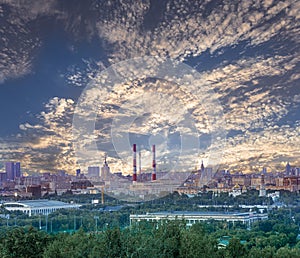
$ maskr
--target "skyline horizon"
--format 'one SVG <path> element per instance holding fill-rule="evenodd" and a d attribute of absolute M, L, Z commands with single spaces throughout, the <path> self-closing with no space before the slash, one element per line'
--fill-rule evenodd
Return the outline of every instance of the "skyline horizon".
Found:
<path fill-rule="evenodd" d="M 268 166 L 264 166 L 259 170 L 256 169 L 252 171 L 244 171 L 236 169 L 226 169 L 218 167 L 218 168 L 214 173 L 221 171 L 236 173 L 250 174 L 251 173 L 264 173 L 265 170 L 267 174 L 268 173 L 284 173 L 289 165 L 291 169 L 299 169 L 300 167 L 296 165 L 292 164 L 288 161 L 286 162 L 281 162 L 280 170 L 272 170 L 268 169 Z M 29 175 L 30 174 L 36 174 L 51 173 L 55 174 L 63 171 L 70 175 L 75 174 L 78 169 L 84 174 L 88 174 L 88 167 L 96 167 L 101 168 L 104 166 L 104 162 L 99 165 L 95 164 L 87 167 L 83 169 L 78 167 L 74 171 L 66 170 L 49 171 L 43 170 L 45 171 L 30 171 L 30 169 L 25 169 L 24 172 Z M 23 164 L 19 161 L 15 160 L 8 160 L 10 161 L 0 162 L 1 166 L 0 167 L 0 173 L 6 172 L 5 171 L 5 164 L 13 162 L 14 163 L 18 163 Z M 114 170 L 109 170 L 113 173 L 121 173 L 126 176 L 132 176 L 134 171 L 127 172 L 129 171 L 123 172 L 121 168 Z M 152 173 L 152 166 L 149 165 L 148 167 L 142 167 L 142 173 Z M 201 165 L 187 170 L 187 173 L 192 173 L 197 171 L 201 171 Z M 159 166 L 160 162 L 157 163 L 157 173 L 169 173 L 170 171 L 160 169 Z M 109 157 L 106 157 L 106 160 L 109 167 L 111 169 L 110 165 Z M 213 166 L 209 166 L 209 164 L 205 165 L 204 164 L 204 168 L 213 168 Z M 142 174 L 137 169 L 137 175 Z M 184 172 L 182 171 L 172 171 L 175 172 Z M 23 170 L 21 165 L 21 171 Z M 197 163 L 200 164 L 200 162 Z M 2 172 L 1 171 L 2 168 Z"/>

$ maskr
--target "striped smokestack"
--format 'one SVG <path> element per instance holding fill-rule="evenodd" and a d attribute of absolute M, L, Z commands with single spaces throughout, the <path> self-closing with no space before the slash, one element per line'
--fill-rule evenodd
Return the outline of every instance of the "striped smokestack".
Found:
<path fill-rule="evenodd" d="M 152 174 L 152 181 L 155 181 L 156 179 L 156 160 L 155 149 L 155 145 L 152 146 L 153 160 L 152 165 L 153 169 Z"/>
<path fill-rule="evenodd" d="M 141 174 L 142 170 L 141 165 L 142 161 L 141 163 L 141 151 L 139 151 L 139 174 Z"/>
<path fill-rule="evenodd" d="M 133 179 L 132 177 L 133 182 L 136 182 L 137 180 L 137 173 L 136 158 L 136 144 L 133 144 Z"/>

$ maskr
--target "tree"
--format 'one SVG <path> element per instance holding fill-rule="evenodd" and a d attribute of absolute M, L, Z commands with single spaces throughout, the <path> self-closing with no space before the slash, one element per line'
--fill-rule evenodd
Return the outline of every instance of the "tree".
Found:
<path fill-rule="evenodd" d="M 27 230 L 23 228 L 18 227 L 9 232 L 7 232 L 3 235 L 0 240 L 1 241 L 0 248 L 0 256 L 4 258 L 12 257 L 27 258 L 38 257 L 42 257 L 42 255 L 49 242 L 51 241 L 51 237 L 44 232 L 37 230 L 31 227 Z"/>
<path fill-rule="evenodd" d="M 276 250 L 274 247 L 268 246 L 262 249 L 256 247 L 252 247 L 249 252 L 247 256 L 249 258 L 274 258 L 274 257 Z"/>
<path fill-rule="evenodd" d="M 245 256 L 246 256 L 246 249 L 244 245 L 240 243 L 240 240 L 234 237 L 231 240 L 230 238 L 229 244 L 226 249 L 225 248 L 228 257 L 233 258 L 239 258 Z"/>
<path fill-rule="evenodd" d="M 292 249 L 286 246 L 284 247 L 283 247 L 277 250 L 275 257 L 276 258 L 296 258 L 300 257 L 300 250 L 295 248 Z"/>
<path fill-rule="evenodd" d="M 104 233 L 103 244 L 105 255 L 105 257 L 110 258 L 122 257 L 122 248 L 121 233 L 120 228 L 114 228 L 112 229 L 107 229 Z"/>
<path fill-rule="evenodd" d="M 75 233 L 70 235 L 68 234 L 58 234 L 53 242 L 49 244 L 45 251 L 43 255 L 44 258 L 63 258 L 68 257 L 77 258 L 88 257 L 91 252 L 93 248 L 97 244 L 95 236 L 90 234 L 87 234 L 81 229 Z"/>
<path fill-rule="evenodd" d="M 164 257 L 178 257 L 180 252 L 181 244 L 181 231 L 185 229 L 185 225 L 184 221 L 174 220 L 176 221 L 164 221 L 160 224 L 159 224 L 154 236 L 156 239 L 156 246 L 160 254 Z"/>
<path fill-rule="evenodd" d="M 218 250 L 217 247 L 217 241 L 214 240 L 206 233 L 202 224 L 197 223 L 193 225 L 190 229 L 187 229 L 182 232 L 180 250 L 180 257 L 187 258 L 195 258 L 199 257 L 206 258 L 210 257 L 215 256 Z"/>
<path fill-rule="evenodd" d="M 122 233 L 122 240 L 124 256 L 133 258 L 138 257 L 143 257 L 147 258 L 158 257 L 159 255 L 158 249 L 156 248 L 158 240 L 154 237 L 156 229 L 153 226 L 153 224 L 148 222 L 149 223 L 138 223 L 130 228 L 125 229 Z"/>

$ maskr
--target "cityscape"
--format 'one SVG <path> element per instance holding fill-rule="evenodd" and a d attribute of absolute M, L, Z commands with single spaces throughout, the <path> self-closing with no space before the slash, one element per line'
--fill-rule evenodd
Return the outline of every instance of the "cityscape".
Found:
<path fill-rule="evenodd" d="M 131 200 L 138 201 L 143 201 L 148 200 L 147 194 L 153 194 L 152 198 L 158 198 L 170 193 L 175 192 L 192 196 L 202 192 L 225 193 L 235 196 L 254 189 L 259 191 L 259 196 L 266 196 L 267 190 L 278 191 L 283 190 L 293 192 L 300 192 L 300 168 L 290 165 L 288 162 L 284 171 L 273 172 L 269 172 L 264 168 L 261 172 L 245 173 L 241 172 L 233 173 L 227 170 L 221 170 L 214 173 L 212 168 L 204 166 L 203 161 L 200 168 L 192 171 L 188 171 L 177 176 L 177 173 L 157 172 L 155 158 L 153 160 L 153 172 L 137 172 L 136 159 L 136 155 L 133 151 L 133 173 L 130 175 L 124 175 L 120 172 L 115 174 L 111 173 L 106 157 L 102 166 L 92 166 L 87 168 L 87 173 L 83 173 L 78 168 L 73 175 L 68 174 L 64 171 L 59 171 L 54 174 L 47 172 L 29 176 L 22 175 L 21 166 L 21 162 L 5 162 L 5 171 L 0 172 L 1 196 L 7 196 L 24 198 L 33 197 L 38 198 L 55 193 L 59 195 L 69 192 L 76 194 L 89 194 L 104 193 L 124 200 L 127 195 L 138 195 L 139 198 Z M 175 180 L 172 180 L 168 174 L 172 174 Z"/>
<path fill-rule="evenodd" d="M 137 258 L 142 257 L 157 258 L 300 258 L 300 0 L 33 0 L 0 0 L 0 257 L 35 258 Z"/>

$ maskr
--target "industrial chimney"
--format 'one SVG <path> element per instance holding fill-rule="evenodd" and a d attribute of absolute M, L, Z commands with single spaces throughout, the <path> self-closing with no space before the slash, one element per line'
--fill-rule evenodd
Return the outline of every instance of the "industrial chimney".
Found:
<path fill-rule="evenodd" d="M 141 174 L 142 170 L 141 165 L 142 167 L 141 162 L 142 164 L 141 157 L 141 151 L 139 151 L 139 174 Z"/>
<path fill-rule="evenodd" d="M 156 179 L 156 160 L 155 149 L 155 145 L 152 146 L 153 159 L 152 168 L 153 166 L 152 177 L 152 181 L 155 181 Z"/>
<path fill-rule="evenodd" d="M 135 182 L 137 181 L 137 171 L 136 156 L 136 144 L 133 144 L 133 175 L 132 179 L 134 183 Z"/>

